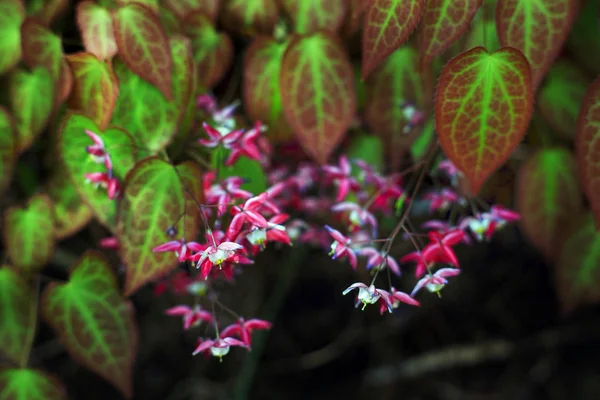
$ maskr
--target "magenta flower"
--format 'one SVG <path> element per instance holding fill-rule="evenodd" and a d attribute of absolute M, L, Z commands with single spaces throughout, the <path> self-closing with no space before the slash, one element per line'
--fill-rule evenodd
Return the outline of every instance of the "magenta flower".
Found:
<path fill-rule="evenodd" d="M 231 212 L 234 216 L 227 230 L 227 237 L 231 239 L 236 238 L 246 222 L 258 228 L 267 228 L 268 224 L 266 218 L 258 212 L 260 209 L 265 208 L 276 215 L 280 213 L 279 208 L 269 201 L 267 192 L 264 192 L 259 195 L 246 200 L 242 206 L 238 206 L 232 207 Z"/>
<path fill-rule="evenodd" d="M 353 176 L 351 174 L 351 164 L 345 156 L 341 156 L 339 162 L 339 166 L 331 166 L 327 165 L 322 167 L 323 173 L 324 171 L 328 178 L 333 180 L 337 186 L 338 191 L 336 199 L 336 202 L 341 202 L 348 194 L 351 190 L 356 191 L 360 189 L 360 187 Z"/>
<path fill-rule="evenodd" d="M 422 228 L 435 231 L 442 235 L 444 235 L 452 231 L 458 229 L 452 225 L 452 224 L 439 220 L 431 220 L 426 222 L 421 225 Z M 466 244 L 471 244 L 471 240 L 468 235 L 464 235 L 462 242 Z M 460 224 L 458 228 L 463 231 L 465 230 Z"/>
<path fill-rule="evenodd" d="M 111 250 L 117 250 L 119 247 L 118 241 L 116 237 L 105 237 L 105 238 L 99 240 L 99 246 L 104 249 Z"/>
<path fill-rule="evenodd" d="M 373 214 L 366 209 L 353 202 L 342 202 L 331 207 L 331 211 L 336 212 L 348 212 L 348 219 L 352 227 L 357 227 L 359 228 L 367 225 L 371 226 L 373 232 L 375 232 L 377 228 L 377 220 Z"/>
<path fill-rule="evenodd" d="M 242 341 L 231 337 L 225 337 L 223 338 L 218 338 L 215 340 L 203 340 L 199 339 L 199 343 L 193 353 L 195 355 L 208 351 L 215 357 L 219 357 L 220 361 L 222 361 L 222 357 L 228 354 L 231 346 L 235 346 L 242 347 L 249 350 L 249 346 Z"/>
<path fill-rule="evenodd" d="M 431 266 L 436 263 L 444 263 L 459 267 L 457 258 L 452 248 L 463 240 L 464 234 L 462 230 L 457 229 L 443 234 L 435 232 L 429 232 L 430 243 L 425 246 L 422 251 L 416 251 L 408 254 L 400 260 L 401 263 L 408 262 L 416 262 L 416 268 L 415 273 L 416 277 L 421 277 L 427 270 Z"/>
<path fill-rule="evenodd" d="M 213 266 L 220 265 L 226 261 L 233 260 L 235 263 L 236 251 L 244 249 L 242 248 L 244 247 L 237 243 L 225 241 L 217 245 L 210 245 L 201 253 L 197 263 L 196 268 L 201 268 L 201 277 L 206 280 Z M 195 256 L 190 259 L 195 260 L 196 256 Z"/>
<path fill-rule="evenodd" d="M 399 291 L 392 287 L 390 292 L 387 292 L 391 301 L 393 310 L 399 307 L 400 303 L 403 303 L 415 306 L 420 306 L 420 303 L 415 299 L 409 295 L 403 292 Z M 386 303 L 380 299 L 380 313 L 383 314 L 388 308 Z M 382 289 L 379 289 L 379 292 L 382 292 Z"/>
<path fill-rule="evenodd" d="M 433 274 L 429 274 L 425 277 L 419 280 L 410 295 L 413 296 L 420 290 L 425 287 L 431 292 L 439 292 L 448 282 L 446 278 L 458 275 L 460 272 L 460 270 L 455 268 L 442 268 Z"/>
<path fill-rule="evenodd" d="M 153 248 L 152 252 L 174 252 L 178 258 L 178 262 L 183 262 L 190 259 L 193 253 L 204 251 L 207 247 L 206 245 L 202 245 L 198 243 L 194 242 L 187 242 L 183 239 L 176 241 L 171 241 L 160 245 Z"/>
<path fill-rule="evenodd" d="M 458 194 L 447 188 L 443 188 L 440 192 L 436 192 L 428 193 L 423 196 L 425 200 L 430 200 L 430 212 L 442 211 L 448 209 L 452 204 L 456 203 L 463 204 L 464 200 Z"/>
<path fill-rule="evenodd" d="M 366 269 L 371 269 L 372 267 L 383 268 L 387 267 L 398 276 L 402 275 L 398 264 L 396 260 L 388 254 L 384 257 L 383 252 L 372 247 L 366 247 L 361 249 L 358 253 L 361 257 L 362 256 L 368 257 Z"/>
<path fill-rule="evenodd" d="M 85 132 L 90 138 L 94 144 L 86 147 L 86 151 L 92 158 L 96 163 L 104 163 L 107 170 L 112 171 L 112 162 L 109 155 L 105 149 L 105 145 L 101 137 L 95 133 L 91 131 L 86 129 Z"/>
<path fill-rule="evenodd" d="M 206 202 L 210 205 L 217 205 L 217 215 L 222 216 L 226 211 L 233 199 L 239 199 L 246 200 L 252 197 L 252 193 L 239 188 L 245 181 L 239 177 L 230 177 L 225 179 L 224 179 L 222 183 L 211 185 L 209 186 L 208 190 L 205 189 Z"/>
<path fill-rule="evenodd" d="M 109 173 L 99 172 L 93 173 L 86 173 L 85 178 L 88 183 L 92 183 L 96 185 L 96 187 L 101 187 L 107 190 L 108 199 L 112 200 L 119 196 L 121 191 L 121 185 L 119 181 Z"/>
<path fill-rule="evenodd" d="M 231 152 L 225 162 L 225 165 L 230 166 L 236 162 L 241 155 L 253 160 L 261 161 L 261 152 L 258 147 L 256 142 L 264 128 L 260 122 L 261 121 L 256 121 L 254 128 L 246 132 L 237 140 L 230 145 Z"/>
<path fill-rule="evenodd" d="M 386 290 L 376 289 L 374 285 L 367 286 L 366 284 L 362 283 L 355 283 L 344 290 L 343 295 L 347 294 L 351 291 L 355 289 L 359 289 L 357 297 L 357 304 L 363 303 L 362 311 L 369 304 L 374 304 L 381 299 L 390 313 L 392 312 L 392 304 L 390 295 Z"/>
<path fill-rule="evenodd" d="M 198 142 L 205 147 L 210 148 L 215 148 L 219 146 L 222 146 L 227 149 L 231 149 L 234 144 L 241 138 L 244 133 L 244 130 L 234 130 L 223 134 L 218 130 L 210 126 L 208 123 L 204 122 L 202 126 L 205 131 L 209 137 L 208 139 L 198 139 Z"/>
<path fill-rule="evenodd" d="M 251 335 L 253 330 L 266 330 L 271 328 L 272 324 L 268 321 L 257 319 L 251 319 L 246 322 L 243 318 L 239 318 L 237 322 L 227 327 L 221 332 L 221 336 L 225 337 L 229 337 L 236 336 L 240 338 L 244 344 L 246 344 L 249 348 L 251 345 Z"/>
<path fill-rule="evenodd" d="M 185 331 L 193 327 L 199 326 L 203 322 L 211 323 L 214 319 L 213 315 L 209 312 L 204 310 L 198 305 L 192 308 L 186 305 L 180 305 L 173 307 L 166 310 L 164 314 L 171 316 L 178 316 L 183 318 L 183 327 Z"/>
<path fill-rule="evenodd" d="M 357 263 L 357 257 L 355 252 L 348 246 L 351 244 L 351 240 L 343 235 L 338 231 L 326 225 L 325 227 L 334 241 L 331 245 L 331 250 L 329 254 L 333 259 L 337 259 L 341 257 L 346 256 L 349 262 L 353 269 L 356 269 Z"/>

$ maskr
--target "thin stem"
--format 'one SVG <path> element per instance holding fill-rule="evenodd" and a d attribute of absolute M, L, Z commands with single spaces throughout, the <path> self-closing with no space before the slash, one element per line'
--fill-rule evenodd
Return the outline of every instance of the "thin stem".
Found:
<path fill-rule="evenodd" d="M 34 283 L 27 282 L 27 284 L 31 284 L 34 288 L 34 298 L 31 304 L 32 309 L 30 313 L 28 324 L 30 328 L 27 332 L 27 336 L 25 342 L 25 348 L 29 350 L 23 353 L 19 363 L 20 368 L 25 368 L 27 365 L 34 339 L 37 328 L 38 312 L 38 305 L 40 286 L 40 277 L 36 275 Z"/>

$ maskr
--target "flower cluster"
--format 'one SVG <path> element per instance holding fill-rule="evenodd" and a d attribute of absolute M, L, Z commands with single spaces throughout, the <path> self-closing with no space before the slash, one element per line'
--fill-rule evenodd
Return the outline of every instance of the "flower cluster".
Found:
<path fill-rule="evenodd" d="M 86 129 L 85 132 L 94 143 L 86 147 L 86 151 L 94 162 L 99 164 L 103 164 L 106 170 L 102 172 L 85 173 L 85 178 L 86 182 L 91 183 L 106 190 L 109 199 L 113 200 L 119 196 L 121 191 L 121 184 L 118 179 L 114 176 L 113 164 L 110 156 L 101 137 L 95 133 Z"/>

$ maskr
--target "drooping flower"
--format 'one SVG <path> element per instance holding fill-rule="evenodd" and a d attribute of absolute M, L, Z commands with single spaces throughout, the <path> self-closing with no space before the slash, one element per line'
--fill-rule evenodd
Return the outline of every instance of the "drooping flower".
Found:
<path fill-rule="evenodd" d="M 417 278 L 422 276 L 427 270 L 427 269 L 437 263 L 444 263 L 459 267 L 458 260 L 452 248 L 463 240 L 464 232 L 458 228 L 454 230 L 443 234 L 434 231 L 428 233 L 430 242 L 424 247 L 422 251 L 414 251 L 404 256 L 400 261 L 401 263 L 408 262 L 416 262 L 416 267 L 415 274 Z"/>
<path fill-rule="evenodd" d="M 351 285 L 343 291 L 343 295 L 347 294 L 351 291 L 355 289 L 359 289 L 357 300 L 358 304 L 363 303 L 362 311 L 369 304 L 374 304 L 381 299 L 390 313 L 392 312 L 392 303 L 390 295 L 387 291 L 375 288 L 374 285 L 367 286 L 366 284 L 358 282 Z"/>
<path fill-rule="evenodd" d="M 204 251 L 207 247 L 206 245 L 202 245 L 198 243 L 194 242 L 186 242 L 183 238 L 176 241 L 170 241 L 155 247 L 151 250 L 154 252 L 174 252 L 178 258 L 178 262 L 183 262 L 190 259 L 193 254 L 199 252 Z"/>
<path fill-rule="evenodd" d="M 198 339 L 198 345 L 192 354 L 195 355 L 208 351 L 214 356 L 219 358 L 222 363 L 222 357 L 228 354 L 231 346 L 235 346 L 242 347 L 249 350 L 249 346 L 242 341 L 231 337 L 221 337 L 214 340 L 206 340 Z"/>
<path fill-rule="evenodd" d="M 94 173 L 86 173 L 84 177 L 85 177 L 86 182 L 91 183 L 96 185 L 96 187 L 101 187 L 107 190 L 108 199 L 112 200 L 116 198 L 120 195 L 121 189 L 121 185 L 118 179 L 112 176 L 112 174 L 103 172 L 96 172 Z"/>
<path fill-rule="evenodd" d="M 349 247 L 351 243 L 351 240 L 343 235 L 338 231 L 326 225 L 325 227 L 328 232 L 334 241 L 331 245 L 331 250 L 330 255 L 333 259 L 337 259 L 341 257 L 346 256 L 349 262 L 353 269 L 356 269 L 357 263 L 357 257 L 355 251 Z"/>
<path fill-rule="evenodd" d="M 336 200 L 338 203 L 343 201 L 351 190 L 356 191 L 360 189 L 357 181 L 351 174 L 351 164 L 345 156 L 341 156 L 339 160 L 339 165 L 337 166 L 326 165 L 322 167 L 322 171 L 336 184 L 338 190 Z"/>
<path fill-rule="evenodd" d="M 368 257 L 366 269 L 370 269 L 376 267 L 382 269 L 386 267 L 390 269 L 393 273 L 399 276 L 401 275 L 401 271 L 397 262 L 393 257 L 388 254 L 386 255 L 380 250 L 376 249 L 372 247 L 364 247 L 358 251 L 358 255 Z"/>
<path fill-rule="evenodd" d="M 253 330 L 266 330 L 271 328 L 272 324 L 268 321 L 257 319 L 251 319 L 247 321 L 240 317 L 237 322 L 226 327 L 221 333 L 222 336 L 230 337 L 235 336 L 239 337 L 249 348 L 251 345 L 251 335 Z"/>
<path fill-rule="evenodd" d="M 203 322 L 211 323 L 214 319 L 213 315 L 209 312 L 204 310 L 198 305 L 191 307 L 187 305 L 179 305 L 168 309 L 165 311 L 165 315 L 182 317 L 183 321 L 183 327 L 185 331 L 193 327 L 198 326 Z"/>
<path fill-rule="evenodd" d="M 458 275 L 460 272 L 460 270 L 456 268 L 442 268 L 433 274 L 429 274 L 418 281 L 410 295 L 413 296 L 420 290 L 425 286 L 431 293 L 438 293 L 448 282 L 446 278 Z"/>

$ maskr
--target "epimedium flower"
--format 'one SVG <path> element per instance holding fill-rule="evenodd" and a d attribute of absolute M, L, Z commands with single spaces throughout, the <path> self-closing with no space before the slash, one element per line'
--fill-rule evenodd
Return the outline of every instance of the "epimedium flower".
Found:
<path fill-rule="evenodd" d="M 217 206 L 217 215 L 220 216 L 224 215 L 230 203 L 235 199 L 239 199 L 246 200 L 252 197 L 253 194 L 239 187 L 246 182 L 240 177 L 228 177 L 220 183 L 209 185 L 208 189 L 205 188 L 206 204 Z M 205 180 L 205 186 L 207 183 Z"/>
<path fill-rule="evenodd" d="M 101 187 L 107 190 L 108 199 L 112 200 L 116 198 L 120 195 L 121 189 L 121 185 L 118 179 L 114 178 L 111 173 L 99 172 L 93 173 L 86 173 L 85 178 L 86 182 L 91 183 L 96 185 L 96 187 Z"/>
<path fill-rule="evenodd" d="M 225 134 L 216 129 L 210 126 L 208 123 L 204 122 L 202 125 L 204 130 L 207 134 L 209 138 L 207 139 L 198 139 L 198 143 L 208 148 L 215 148 L 219 146 L 222 146 L 227 149 L 231 149 L 234 143 L 235 143 L 241 138 L 245 131 L 241 129 L 228 131 Z"/>
<path fill-rule="evenodd" d="M 429 274 L 418 281 L 410 295 L 413 296 L 424 287 L 429 291 L 433 293 L 439 293 L 448 282 L 446 278 L 455 276 L 459 274 L 460 270 L 456 268 L 442 268 L 437 271 L 433 274 Z"/>
<path fill-rule="evenodd" d="M 358 251 L 358 255 L 368 257 L 366 269 L 370 269 L 374 267 L 380 268 L 382 269 L 386 267 L 390 269 L 393 273 L 399 276 L 402 275 L 398 264 L 396 260 L 388 254 L 389 255 L 384 255 L 382 251 L 379 250 L 372 247 L 364 247 Z"/>
<path fill-rule="evenodd" d="M 106 150 L 104 142 L 102 138 L 98 135 L 90 130 L 86 129 L 84 132 L 93 142 L 93 144 L 86 147 L 86 151 L 96 163 L 104 164 L 107 170 L 112 170 L 112 162 L 110 156 Z"/>
<path fill-rule="evenodd" d="M 231 337 L 236 336 L 240 338 L 244 344 L 246 344 L 249 348 L 251 345 L 251 337 L 253 330 L 267 330 L 271 328 L 272 324 L 268 321 L 257 319 L 251 319 L 247 321 L 240 317 L 237 322 L 226 327 L 221 333 L 222 336 L 227 337 Z"/>
<path fill-rule="evenodd" d="M 168 309 L 165 311 L 165 315 L 182 317 L 183 321 L 183 329 L 188 330 L 193 327 L 199 326 L 202 322 L 206 322 L 211 323 L 214 319 L 213 315 L 209 312 L 204 310 L 198 305 L 191 307 L 187 305 L 179 305 Z"/>
<path fill-rule="evenodd" d="M 460 197 L 459 195 L 450 189 L 444 187 L 441 191 L 428 193 L 423 196 L 424 199 L 430 201 L 430 212 L 444 211 L 444 210 L 448 209 L 451 205 L 455 203 L 463 205 L 465 204 L 465 199 Z"/>
<path fill-rule="evenodd" d="M 341 257 L 346 256 L 349 262 L 353 269 L 356 269 L 357 263 L 357 257 L 355 251 L 350 248 L 351 240 L 343 235 L 338 231 L 326 225 L 325 227 L 329 234 L 335 241 L 331 244 L 331 251 L 329 255 L 334 259 L 337 259 Z"/>
<path fill-rule="evenodd" d="M 336 184 L 338 192 L 337 193 L 336 202 L 342 202 L 351 191 L 358 191 L 360 188 L 357 181 L 351 174 L 352 171 L 351 164 L 345 156 L 341 156 L 339 160 L 339 165 L 337 166 L 326 165 L 322 167 L 322 170 L 326 175 L 330 179 Z"/>
<path fill-rule="evenodd" d="M 509 210 L 497 205 L 491 207 L 490 212 L 485 212 L 474 216 L 465 218 L 460 222 L 459 227 L 464 231 L 468 230 L 474 234 L 475 238 L 479 241 L 490 240 L 495 232 L 503 228 L 508 223 L 515 222 L 520 219 L 520 215 L 516 212 Z"/>
<path fill-rule="evenodd" d="M 244 133 L 234 142 L 232 142 L 230 146 L 231 151 L 224 165 L 231 166 L 238 160 L 241 155 L 253 160 L 261 161 L 261 152 L 256 142 L 258 140 L 261 133 L 267 129 L 263 126 L 260 121 L 256 121 L 255 127 Z"/>
<path fill-rule="evenodd" d="M 206 280 L 213 266 L 217 265 L 218 266 L 227 261 L 232 260 L 236 262 L 236 251 L 243 250 L 243 246 L 237 243 L 226 241 L 216 245 L 216 243 L 207 247 L 200 255 L 196 267 L 201 269 L 201 277 Z M 198 256 L 192 256 L 191 259 L 194 260 Z"/>
<path fill-rule="evenodd" d="M 228 354 L 231 346 L 235 346 L 242 347 L 249 350 L 249 346 L 242 341 L 231 337 L 219 337 L 214 340 L 206 340 L 198 339 L 198 345 L 192 354 L 195 355 L 208 351 L 214 356 L 219 358 L 222 363 L 222 357 Z"/>
<path fill-rule="evenodd" d="M 430 230 L 436 231 L 442 235 L 443 235 L 458 228 L 449 223 L 444 221 L 438 220 L 431 220 L 422 224 L 421 227 L 425 229 Z M 469 236 L 465 234 L 463 238 L 462 242 L 466 244 L 471 244 L 471 240 Z M 465 229 L 459 223 L 458 229 L 465 231 Z"/>
<path fill-rule="evenodd" d="M 331 207 L 331 211 L 336 212 L 348 212 L 348 219 L 350 223 L 350 230 L 353 231 L 366 225 L 371 226 L 373 234 L 377 231 L 377 220 L 373 214 L 365 208 L 353 202 L 342 202 Z"/>
<path fill-rule="evenodd" d="M 407 122 L 403 129 L 403 134 L 408 134 L 416 127 L 423 124 L 425 120 L 425 116 L 423 112 L 418 109 L 413 103 L 406 101 L 400 104 L 404 118 Z"/>
<path fill-rule="evenodd" d="M 269 195 L 266 191 L 256 196 L 246 200 L 244 204 L 240 206 L 235 206 L 231 208 L 231 212 L 234 216 L 230 223 L 226 235 L 231 239 L 237 237 L 244 224 L 247 223 L 258 228 L 267 228 L 268 224 L 267 219 L 258 211 L 264 208 L 275 214 L 280 214 L 279 208 L 270 201 L 269 200 Z"/>
<path fill-rule="evenodd" d="M 348 294 L 351 290 L 359 289 L 357 297 L 357 304 L 363 303 L 362 311 L 366 306 L 370 304 L 374 304 L 381 299 L 390 313 L 392 312 L 392 304 L 391 300 L 390 295 L 387 291 L 375 288 L 376 287 L 372 284 L 369 286 L 363 283 L 354 283 L 347 288 L 343 291 L 343 295 Z"/>
<path fill-rule="evenodd" d="M 153 248 L 152 252 L 174 252 L 178 258 L 178 262 L 183 262 L 190 259 L 194 253 L 200 252 L 205 250 L 208 247 L 195 242 L 186 242 L 184 238 L 174 241 L 170 241 L 166 243 L 160 245 Z"/>
<path fill-rule="evenodd" d="M 398 308 L 401 303 L 403 303 L 415 306 L 420 306 L 420 303 L 410 295 L 406 293 L 397 290 L 392 286 L 388 293 L 391 301 L 392 307 L 394 309 Z M 386 303 L 380 299 L 380 313 L 382 314 L 389 309 L 388 308 Z M 379 292 L 383 291 L 379 288 Z"/>
<path fill-rule="evenodd" d="M 458 228 L 444 234 L 432 231 L 428 233 L 430 242 L 424 247 L 422 251 L 414 251 L 404 256 L 400 261 L 401 263 L 408 262 L 416 262 L 416 266 L 415 275 L 417 278 L 422 276 L 432 264 L 441 263 L 450 264 L 459 268 L 458 260 L 452 248 L 463 240 L 464 232 Z"/>

